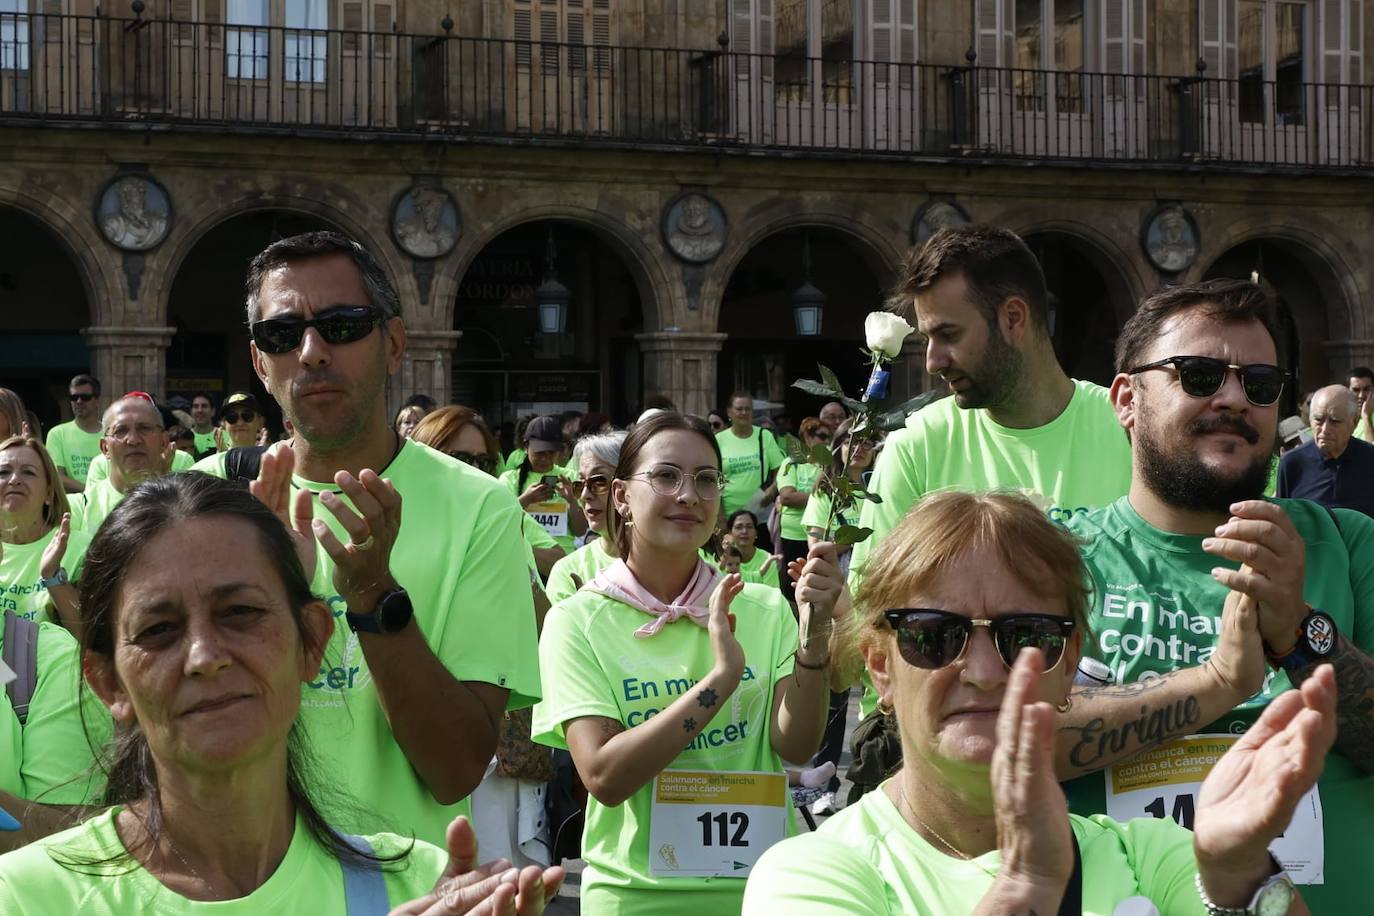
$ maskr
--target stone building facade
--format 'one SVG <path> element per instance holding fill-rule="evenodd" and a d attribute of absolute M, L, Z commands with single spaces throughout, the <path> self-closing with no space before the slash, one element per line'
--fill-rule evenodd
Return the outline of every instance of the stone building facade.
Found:
<path fill-rule="evenodd" d="M 856 375 L 863 314 L 881 304 L 908 248 L 933 226 L 954 218 L 997 223 L 1021 232 L 1044 262 L 1056 303 L 1055 341 L 1074 375 L 1109 378 L 1111 340 L 1140 297 L 1163 283 L 1258 272 L 1282 299 L 1301 388 L 1313 388 L 1374 357 L 1369 298 L 1374 278 L 1374 114 L 1373 17 L 1359 0 L 968 0 L 719 0 L 487 0 L 453 9 L 435 2 L 272 0 L 246 13 L 238 0 L 121 1 L 100 13 L 71 0 L 0 18 L 0 314 L 5 381 L 55 421 L 69 372 L 89 367 L 112 392 L 252 388 L 240 287 L 245 260 L 274 237 L 329 226 L 354 236 L 379 257 L 401 293 L 410 346 L 391 401 L 419 392 L 467 401 L 501 419 L 537 405 L 577 404 L 625 419 L 654 391 L 702 413 L 738 386 L 801 410 L 785 384 L 821 359 Z M 571 295 L 561 333 L 541 333 L 538 288 L 551 269 Z M 791 293 L 808 280 L 826 295 L 820 336 L 797 334 Z M 915 343 L 901 373 L 908 389 L 924 385 Z"/>

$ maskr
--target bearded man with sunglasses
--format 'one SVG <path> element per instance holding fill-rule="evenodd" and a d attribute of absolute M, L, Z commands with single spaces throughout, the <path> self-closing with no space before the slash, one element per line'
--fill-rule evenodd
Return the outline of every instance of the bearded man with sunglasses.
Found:
<path fill-rule="evenodd" d="M 471 813 L 467 797 L 480 781 L 495 749 L 504 711 L 529 706 L 539 697 L 535 619 L 519 505 L 496 479 L 460 461 L 397 435 L 384 397 L 387 376 L 399 370 L 407 341 L 397 295 L 377 261 L 356 242 L 333 232 L 315 232 L 276 241 L 251 261 L 245 287 L 253 368 L 290 423 L 295 437 L 266 451 L 251 490 L 292 529 L 316 594 L 324 595 L 338 621 L 317 677 L 308 683 L 299 717 L 316 740 L 321 775 L 330 775 L 343 803 L 325 813 L 335 827 L 353 833 L 391 829 L 431 842 L 442 841 L 454 815 Z"/>
<path fill-rule="evenodd" d="M 1260 287 L 1248 281 L 1216 280 L 1166 289 L 1146 299 L 1118 337 L 1112 400 L 1132 445 L 1133 465 L 1130 493 L 1110 506 L 1071 521 L 1069 528 L 1082 538 L 1093 595 L 1085 653 L 1103 662 L 1107 685 L 1079 688 L 1058 726 L 1058 772 L 1064 778 L 1100 770 L 1067 786 L 1071 808 L 1078 814 L 1105 813 L 1114 818 L 1171 817 L 1191 828 L 1200 784 L 1214 762 L 1280 694 L 1303 684 L 1323 661 L 1333 664 L 1338 698 L 1336 741 L 1317 786 L 1303 800 L 1271 851 L 1299 887 L 1314 914 L 1363 911 L 1368 882 L 1363 872 L 1374 853 L 1368 829 L 1374 814 L 1374 626 L 1374 519 L 1304 500 L 1262 499 L 1275 455 L 1279 402 L 1290 377 L 1281 367 L 1271 303 Z"/>

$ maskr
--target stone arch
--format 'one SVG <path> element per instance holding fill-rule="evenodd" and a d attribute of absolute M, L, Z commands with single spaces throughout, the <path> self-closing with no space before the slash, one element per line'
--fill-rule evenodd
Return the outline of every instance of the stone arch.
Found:
<path fill-rule="evenodd" d="M 1021 237 L 1051 234 L 1061 236 L 1078 245 L 1091 264 L 1105 280 L 1111 293 L 1111 304 L 1118 327 L 1134 313 L 1135 304 L 1155 285 L 1141 273 L 1139 262 L 1120 246 L 1119 240 L 1102 232 L 1092 225 L 1071 219 L 1055 218 L 1014 224 L 1009 227 Z"/>
<path fill-rule="evenodd" d="M 719 327 L 721 306 L 727 284 L 744 259 L 760 242 L 780 232 L 807 227 L 827 228 L 843 233 L 859 243 L 857 249 L 863 255 L 876 276 L 894 281 L 903 259 L 904 250 L 894 245 L 891 240 L 896 237 L 904 237 L 905 230 L 891 229 L 885 232 L 857 218 L 855 214 L 823 209 L 810 210 L 800 203 L 784 213 L 775 214 L 771 218 L 732 228 L 725 248 L 712 264 L 702 290 L 700 326 L 713 331 Z M 873 303 L 875 309 L 882 303 Z"/>
<path fill-rule="evenodd" d="M 438 327 L 451 328 L 455 320 L 456 294 L 464 276 L 475 260 L 488 245 L 506 232 L 529 223 L 550 220 L 566 221 L 586 230 L 611 247 L 628 269 L 639 294 L 645 331 L 655 331 L 674 324 L 684 306 L 681 292 L 682 284 L 672 282 L 663 257 L 627 225 L 592 208 L 568 204 L 548 203 L 503 213 L 500 219 L 484 224 L 480 232 L 463 237 L 454 256 L 445 266 L 441 282 L 436 282 L 436 322 Z"/>
<path fill-rule="evenodd" d="M 88 210 L 73 206 L 61 197 L 51 196 L 40 198 L 21 189 L 0 185 L 0 207 L 11 207 L 36 220 L 48 230 L 58 245 L 77 267 L 79 279 L 86 297 L 89 326 L 113 325 L 120 318 L 118 304 L 124 300 L 119 291 L 122 273 L 118 268 L 118 252 L 100 235 Z"/>

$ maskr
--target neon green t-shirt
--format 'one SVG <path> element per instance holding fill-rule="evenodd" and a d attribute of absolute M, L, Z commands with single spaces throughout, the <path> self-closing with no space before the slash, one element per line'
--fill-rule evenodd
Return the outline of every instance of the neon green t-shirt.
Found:
<path fill-rule="evenodd" d="M 509 709 L 529 707 L 540 695 L 535 626 L 527 548 L 520 531 L 522 512 L 500 483 L 479 469 L 405 439 L 399 453 L 379 474 L 393 483 L 402 499 L 402 526 L 390 557 L 393 578 L 409 592 L 419 626 L 436 657 L 458 680 L 487 682 L 510 690 Z M 467 798 L 449 807 L 438 804 L 410 764 L 385 719 L 360 642 L 343 618 L 347 606 L 332 585 L 333 561 L 321 547 L 312 580 L 312 590 L 325 598 L 335 614 L 335 629 L 316 680 L 306 683 L 299 720 L 306 726 L 322 771 L 331 775 L 335 788 L 364 807 L 361 822 L 354 811 L 326 812 L 332 823 L 349 832 L 385 829 L 440 844 L 453 817 L 471 812 Z M 314 499 L 314 517 L 325 519 L 340 540 L 349 539 L 331 512 Z M 320 492 L 334 485 L 296 478 L 293 486 Z"/>
<path fill-rule="evenodd" d="M 780 468 L 776 480 L 780 492 L 783 487 L 794 487 L 801 493 L 809 495 L 813 493 L 821 473 L 821 468 L 811 463 L 795 464 L 790 458 L 784 460 Z M 806 531 L 803 521 L 805 507 L 795 507 L 783 505 L 780 513 L 781 535 L 784 539 L 802 541 L 806 540 Z"/>
<path fill-rule="evenodd" d="M 42 578 L 40 570 L 43 553 L 57 534 L 58 528 L 54 527 L 47 534 L 28 544 L 0 544 L 0 611 L 9 610 L 31 620 L 50 620 L 57 622 L 53 603 L 46 589 L 39 584 Z M 67 544 L 61 563 L 73 585 L 79 581 L 90 540 L 88 533 L 74 529 L 69 531 Z"/>
<path fill-rule="evenodd" d="M 100 526 L 113 509 L 124 498 L 124 494 L 117 490 L 108 477 L 89 483 L 84 493 L 68 495 L 71 512 L 71 529 L 85 532 L 90 538 L 94 538 Z"/>
<path fill-rule="evenodd" d="M 742 508 L 758 509 L 756 498 L 770 472 L 779 468 L 785 457 L 773 436 L 760 427 L 754 426 L 749 437 L 741 438 L 728 427 L 715 435 L 724 461 L 722 469 L 727 479 L 723 494 L 724 512 L 726 516 Z"/>
<path fill-rule="evenodd" d="M 86 484 L 90 485 L 109 478 L 109 461 L 105 455 L 99 454 L 91 461 Z M 173 473 L 191 470 L 196 462 L 194 457 L 179 450 L 174 453 L 170 472 Z"/>
<path fill-rule="evenodd" d="M 715 667 L 707 629 L 682 618 L 650 638 L 636 638 L 633 631 L 651 619 L 643 612 L 585 588 L 549 610 L 539 648 L 546 699 L 534 707 L 533 734 L 537 742 L 566 748 L 565 723 L 583 716 L 607 717 L 632 728 L 665 708 Z M 624 916 L 675 916 L 682 913 L 721 914 L 738 912 L 744 881 L 731 878 L 662 877 L 650 875 L 650 837 L 653 787 L 651 780 L 620 805 L 610 808 L 589 797 L 582 848 L 587 867 L 581 884 L 583 912 Z M 747 585 L 733 603 L 737 636 L 745 652 L 746 672 L 735 692 L 724 702 L 706 730 L 668 766 L 669 770 L 782 772 L 782 763 L 769 738 L 775 684 L 792 673 L 798 631 L 790 610 L 778 590 Z"/>
<path fill-rule="evenodd" d="M 127 853 L 115 825 L 119 806 L 101 813 L 82 824 L 0 857 L 0 913 L 58 913 L 94 916 L 264 916 L 268 914 L 348 914 L 342 867 L 337 859 L 314 839 L 299 817 L 286 855 L 263 885 L 245 897 L 224 901 L 193 901 L 170 890 L 134 860 L 91 866 L 79 861 Z M 395 866 L 383 865 L 382 876 L 390 908 L 428 894 L 447 865 L 448 854 L 436 847 L 416 840 L 408 855 Z M 411 839 L 391 834 L 376 834 L 364 837 L 378 855 L 394 855 L 411 847 Z"/>
<path fill-rule="evenodd" d="M 1083 554 L 1093 589 L 1090 622 L 1095 640 L 1083 650 L 1111 666 L 1114 684 L 1135 683 L 1151 676 L 1205 663 L 1216 643 L 1227 589 L 1211 578 L 1210 569 L 1239 565 L 1201 551 L 1202 536 L 1168 534 L 1146 523 L 1123 497 L 1109 506 L 1073 520 L 1069 529 L 1087 541 Z M 1369 896 L 1363 878 L 1374 853 L 1368 825 L 1374 822 L 1374 776 L 1363 773 L 1336 748 L 1328 754 L 1317 788 L 1319 799 L 1312 841 L 1302 851 L 1303 863 L 1277 851 L 1314 914 L 1362 912 Z M 1308 500 L 1278 499 L 1306 546 L 1305 601 L 1331 615 L 1339 632 L 1366 653 L 1374 652 L 1374 520 L 1354 510 L 1335 509 L 1339 530 L 1326 508 Z M 1292 687 L 1286 672 L 1269 670 L 1262 690 L 1215 723 L 1199 728 L 1197 734 L 1234 736 L 1245 732 L 1271 700 Z M 1097 772 L 1065 784 L 1072 810 L 1085 815 L 1108 810 L 1106 774 Z M 1162 789 L 1163 810 L 1190 823 L 1193 797 L 1181 801 Z"/>
<path fill-rule="evenodd" d="M 768 560 L 770 555 L 764 550 L 756 548 L 752 559 L 747 561 L 741 560 L 739 573 L 744 582 L 779 588 L 776 564 L 770 565 L 765 573 L 762 568 Z"/>
<path fill-rule="evenodd" d="M 101 455 L 100 443 L 102 436 L 100 431 L 89 433 L 79 427 L 74 419 L 54 426 L 47 434 L 45 445 L 56 467 L 66 469 L 67 475 L 84 484 L 87 480 L 88 469 L 93 459 Z"/>
<path fill-rule="evenodd" d="M 203 433 L 192 431 L 194 439 L 194 448 L 198 454 L 216 451 L 217 445 L 214 435 L 214 429 L 213 426 L 209 432 Z"/>
<path fill-rule="evenodd" d="M 19 797 L 48 804 L 85 804 L 94 802 L 103 790 L 103 780 L 93 772 L 94 754 L 83 728 L 80 703 L 85 702 L 85 713 L 92 740 L 99 746 L 108 739 L 111 729 L 108 713 L 89 691 L 80 694 L 81 673 L 78 643 L 70 633 L 58 625 L 40 620 L 36 654 L 37 679 L 26 723 L 21 727 L 7 691 L 0 689 L 0 789 Z M 11 909 L 0 905 L 0 913 L 41 912 L 42 908 L 33 910 Z"/>
<path fill-rule="evenodd" d="M 930 844 L 911 828 L 882 789 L 865 794 L 859 801 L 826 821 L 817 831 L 790 838 L 767 851 L 748 879 L 742 916 L 775 916 L 780 913 L 846 916 L 963 916 L 974 911 L 991 887 L 1000 865 L 1000 851 L 994 850 L 972 860 L 955 859 Z M 1170 822 L 1142 818 L 1122 824 L 1105 817 L 1069 817 L 1082 857 L 1082 913 L 1094 916 L 1111 916 L 1122 901 L 1143 895 L 1156 906 L 1155 912 L 1176 916 L 1207 913 L 1193 885 L 1196 872 L 1191 833 Z"/>
<path fill-rule="evenodd" d="M 832 529 L 837 529 L 842 525 L 858 523 L 858 505 L 838 512 L 833 520 L 829 519 L 831 500 L 829 496 L 823 492 L 813 492 L 802 515 L 802 525 L 803 533 L 809 535 L 814 528 L 818 532 L 824 532 L 827 521 L 831 521 Z"/>
<path fill-rule="evenodd" d="M 555 490 L 549 498 L 541 503 L 530 506 L 526 512 L 553 537 L 554 541 L 568 553 L 575 551 L 575 537 L 570 528 L 570 505 Z M 535 484 L 542 475 L 529 471 L 523 472 L 518 466 L 501 474 L 499 478 L 516 497 Z M 547 476 L 557 476 L 567 480 L 576 480 L 576 474 L 561 466 L 554 465 Z"/>
<path fill-rule="evenodd" d="M 545 589 L 550 604 L 556 604 L 576 593 L 580 586 L 574 581 L 574 577 L 584 585 L 592 580 L 600 571 L 613 563 L 615 558 L 606 552 L 604 538 L 597 538 L 558 561 L 551 570 Z"/>

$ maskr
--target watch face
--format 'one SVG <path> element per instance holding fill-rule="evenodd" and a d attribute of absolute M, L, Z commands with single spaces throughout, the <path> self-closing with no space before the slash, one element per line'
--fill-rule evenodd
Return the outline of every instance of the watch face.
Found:
<path fill-rule="evenodd" d="M 1295 886 L 1286 877 L 1263 888 L 1260 892 L 1252 907 L 1257 916 L 1284 916 L 1289 910 L 1291 904 L 1296 895 Z"/>
<path fill-rule="evenodd" d="M 1334 624 L 1330 617 L 1323 613 L 1314 612 L 1308 616 L 1305 625 L 1304 634 L 1311 651 L 1320 657 L 1326 657 L 1334 650 L 1336 639 L 1336 632 Z"/>

